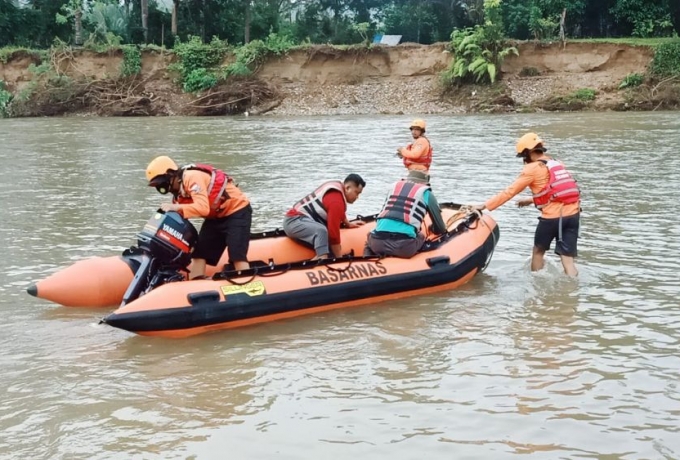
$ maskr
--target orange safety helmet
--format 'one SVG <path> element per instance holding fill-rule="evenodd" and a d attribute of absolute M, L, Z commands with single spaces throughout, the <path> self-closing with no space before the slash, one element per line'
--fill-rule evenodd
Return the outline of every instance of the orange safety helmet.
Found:
<path fill-rule="evenodd" d="M 517 157 L 522 156 L 526 150 L 530 152 L 540 147 L 541 149 L 543 146 L 543 142 L 536 133 L 528 133 L 524 135 L 517 141 L 516 148 Z"/>
<path fill-rule="evenodd" d="M 422 132 L 425 132 L 426 128 L 426 123 L 424 120 L 420 119 L 415 119 L 411 124 L 409 128 L 409 129 L 418 128 L 422 130 Z"/>
<path fill-rule="evenodd" d="M 175 171 L 179 169 L 176 163 L 170 157 L 166 156 L 158 156 L 151 161 L 148 166 L 146 170 L 146 179 L 150 182 L 149 186 L 156 186 L 151 182 L 160 176 L 165 176 L 170 170 Z"/>

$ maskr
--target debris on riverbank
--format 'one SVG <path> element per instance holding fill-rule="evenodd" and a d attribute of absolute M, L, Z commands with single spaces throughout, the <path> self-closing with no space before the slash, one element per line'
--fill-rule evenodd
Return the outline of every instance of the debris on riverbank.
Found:
<path fill-rule="evenodd" d="M 621 89 L 622 81 L 630 76 L 645 75 L 654 53 L 649 48 L 609 43 L 569 43 L 565 49 L 558 45 L 530 43 L 519 43 L 519 55 L 508 58 L 503 66 L 503 78 L 493 86 L 466 85 L 443 92 L 438 74 L 450 63 L 451 57 L 444 44 L 428 45 L 407 44 L 393 47 L 371 47 L 361 51 L 335 49 L 330 54 L 325 46 L 293 51 L 283 56 L 273 57 L 260 64 L 254 76 L 230 78 L 205 91 L 186 94 L 177 83 L 177 73 L 173 66 L 176 58 L 169 52 L 144 52 L 140 58 L 140 72 L 134 76 L 119 76 L 124 53 L 97 53 L 86 51 L 63 54 L 51 62 L 52 73 L 46 73 L 37 57 L 27 53 L 18 53 L 6 62 L 0 61 L 0 79 L 13 96 L 10 116 L 96 115 L 101 116 L 230 115 L 248 111 L 254 115 L 284 116 L 299 115 L 420 114 L 595 110 L 648 110 L 680 108 L 680 79 L 655 80 L 648 77 L 634 86 Z"/>

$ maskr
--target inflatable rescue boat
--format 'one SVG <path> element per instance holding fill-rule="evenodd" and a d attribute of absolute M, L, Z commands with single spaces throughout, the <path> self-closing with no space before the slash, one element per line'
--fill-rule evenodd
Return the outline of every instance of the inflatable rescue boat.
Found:
<path fill-rule="evenodd" d="M 197 231 L 190 222 L 174 212 L 157 212 L 138 235 L 138 244 L 119 256 L 89 259 L 77 262 L 28 288 L 29 294 L 67 306 L 100 307 L 119 306 L 101 321 L 105 324 L 142 335 L 180 338 L 214 330 L 231 328 L 345 307 L 355 306 L 456 288 L 468 281 L 489 263 L 499 236 L 498 226 L 491 216 L 465 209 L 453 203 L 441 204 L 448 231 L 443 235 L 429 235 L 423 249 L 410 259 L 362 257 L 367 234 L 375 227 L 376 216 L 357 216 L 364 226 L 342 230 L 342 247 L 347 256 L 311 262 L 314 250 L 287 238 L 281 229 L 252 235 L 248 257 L 252 268 L 236 272 L 228 263 L 226 251 L 217 267 L 208 266 L 207 279 L 187 281 L 186 277 L 192 249 L 197 239 Z"/>

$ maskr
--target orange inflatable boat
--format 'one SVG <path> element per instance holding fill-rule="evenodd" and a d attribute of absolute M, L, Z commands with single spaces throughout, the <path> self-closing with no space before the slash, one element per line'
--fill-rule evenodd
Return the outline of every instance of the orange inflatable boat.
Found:
<path fill-rule="evenodd" d="M 486 266 L 498 240 L 499 230 L 495 221 L 488 215 L 461 209 L 459 205 L 449 203 L 441 205 L 448 232 L 441 236 L 430 235 L 423 249 L 411 259 L 354 256 L 362 253 L 368 232 L 375 227 L 375 216 L 356 218 L 366 223 L 361 227 L 342 230 L 342 247 L 347 257 L 310 262 L 315 251 L 288 238 L 279 230 L 252 235 L 248 256 L 252 268 L 236 272 L 227 264 L 226 253 L 217 267 L 209 267 L 210 279 L 186 281 L 186 268 L 190 261 L 190 253 L 196 238 L 196 229 L 176 213 L 157 213 L 138 235 L 138 244 L 118 257 L 96 258 L 81 261 L 54 274 L 30 287 L 28 293 L 68 306 L 120 306 L 104 318 L 103 323 L 142 335 L 180 338 L 214 330 L 231 328 L 345 307 L 355 306 L 456 288 L 465 283 Z"/>

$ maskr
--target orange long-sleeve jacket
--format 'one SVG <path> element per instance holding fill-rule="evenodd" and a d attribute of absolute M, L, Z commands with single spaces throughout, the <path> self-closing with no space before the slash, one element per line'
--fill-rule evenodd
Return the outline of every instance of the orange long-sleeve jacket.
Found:
<path fill-rule="evenodd" d="M 180 208 L 179 212 L 184 218 L 203 217 L 207 217 L 210 211 L 209 190 L 211 175 L 199 170 L 185 170 L 182 176 L 182 182 L 180 190 L 180 195 L 185 198 L 190 198 L 192 202 L 180 204 Z M 225 217 L 251 204 L 245 194 L 230 180 L 225 189 L 228 198 L 220 206 L 217 217 Z"/>
<path fill-rule="evenodd" d="M 428 139 L 424 136 L 421 136 L 412 143 L 401 149 L 401 153 L 405 167 L 409 170 L 416 170 L 428 173 L 432 160 L 432 148 Z"/>
<path fill-rule="evenodd" d="M 486 208 L 492 211 L 505 203 L 520 193 L 528 186 L 533 194 L 540 192 L 549 182 L 550 174 L 546 165 L 541 161 L 534 161 L 524 166 L 521 173 L 513 183 L 503 191 L 499 193 L 485 202 Z M 557 218 L 561 215 L 564 217 L 574 215 L 580 211 L 580 202 L 569 204 L 565 204 L 558 202 L 549 202 L 542 210 L 542 217 L 547 218 Z M 545 155 L 538 160 L 551 160 Z"/>

